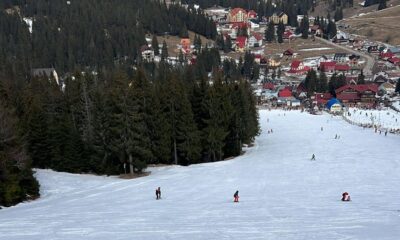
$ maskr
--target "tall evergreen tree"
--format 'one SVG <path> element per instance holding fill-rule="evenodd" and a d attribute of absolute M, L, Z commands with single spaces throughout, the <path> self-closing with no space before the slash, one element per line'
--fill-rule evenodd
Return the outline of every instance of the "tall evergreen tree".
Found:
<path fill-rule="evenodd" d="M 362 70 L 361 73 L 358 75 L 357 84 L 365 84 L 365 77 Z"/>
<path fill-rule="evenodd" d="M 223 88 L 220 76 L 216 76 L 217 78 L 213 86 L 208 89 L 204 103 L 206 105 L 206 109 L 208 110 L 206 118 L 203 120 L 206 126 L 204 130 L 206 137 L 206 149 L 208 154 L 208 158 L 213 161 L 222 160 L 224 156 L 223 149 L 225 146 L 225 140 L 229 133 L 227 128 L 230 117 L 229 112 L 226 112 L 227 108 L 231 106 L 230 100 L 225 97 L 226 92 Z"/>
<path fill-rule="evenodd" d="M 303 39 L 307 39 L 308 37 L 309 27 L 309 23 L 308 16 L 305 15 L 301 22 L 300 26 L 302 37 Z"/>
<path fill-rule="evenodd" d="M 316 73 L 312 68 L 310 71 L 308 71 L 307 75 L 304 82 L 304 85 L 307 90 L 307 96 L 312 96 L 318 89 L 318 81 Z"/>
<path fill-rule="evenodd" d="M 152 42 L 152 47 L 154 51 L 154 53 L 157 57 L 160 53 L 159 44 L 157 38 L 157 36 L 155 35 L 153 35 Z"/>
<path fill-rule="evenodd" d="M 318 85 L 317 90 L 319 92 L 324 92 L 328 91 L 328 79 L 325 73 L 324 72 L 320 72 L 319 75 Z"/>
<path fill-rule="evenodd" d="M 268 25 L 265 31 L 265 37 L 266 41 L 270 43 L 275 40 L 275 27 L 273 22 L 271 20 L 268 24 Z"/>
<path fill-rule="evenodd" d="M 282 21 L 280 21 L 277 28 L 277 33 L 278 43 L 283 43 L 283 35 L 285 31 L 285 27 Z"/>
<path fill-rule="evenodd" d="M 227 35 L 224 45 L 224 52 L 227 53 L 231 51 L 232 47 L 232 42 L 230 37 L 228 36 Z"/>
<path fill-rule="evenodd" d="M 167 60 L 168 56 L 169 56 L 168 51 L 167 43 L 165 41 L 164 39 L 161 52 L 161 60 L 165 60 L 163 61 Z"/>
<path fill-rule="evenodd" d="M 179 33 L 179 37 L 182 38 L 188 38 L 189 36 L 188 31 L 186 25 L 187 24 L 183 24 L 183 26 L 180 32 Z"/>
<path fill-rule="evenodd" d="M 387 8 L 386 0 L 379 0 L 378 10 L 381 10 Z"/>
<path fill-rule="evenodd" d="M 396 84 L 395 92 L 400 93 L 400 78 L 399 78 Z"/>

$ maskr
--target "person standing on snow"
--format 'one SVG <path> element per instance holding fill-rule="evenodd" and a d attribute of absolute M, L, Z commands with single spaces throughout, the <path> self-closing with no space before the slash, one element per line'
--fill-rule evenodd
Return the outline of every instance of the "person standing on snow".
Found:
<path fill-rule="evenodd" d="M 345 193 L 342 193 L 342 197 L 341 201 L 351 201 L 350 196 L 347 192 L 343 192 Z"/>
<path fill-rule="evenodd" d="M 316 160 L 315 155 L 316 154 L 312 154 L 312 156 L 311 160 Z"/>
<path fill-rule="evenodd" d="M 234 193 L 233 198 L 234 196 L 234 202 L 239 202 L 239 191 L 238 190 Z"/>
<path fill-rule="evenodd" d="M 156 198 L 157 200 L 161 199 L 161 191 L 159 186 L 156 190 Z"/>

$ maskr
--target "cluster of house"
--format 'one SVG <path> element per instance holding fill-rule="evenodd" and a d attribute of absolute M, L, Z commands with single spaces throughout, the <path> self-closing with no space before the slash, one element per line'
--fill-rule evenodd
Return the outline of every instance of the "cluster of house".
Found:
<path fill-rule="evenodd" d="M 292 86 L 276 85 L 270 82 L 264 84 L 261 91 L 256 92 L 260 105 L 267 102 L 273 105 L 280 106 L 289 106 L 293 107 L 298 106 L 301 102 L 305 104 L 315 105 L 319 107 L 324 108 L 327 102 L 333 97 L 331 93 L 316 93 L 308 99 L 307 96 L 307 91 L 304 86 L 304 83 L 302 82 L 296 86 Z M 380 95 L 384 93 L 389 94 L 393 94 L 395 89 L 394 85 L 387 82 L 380 84 L 377 82 L 362 84 L 353 84 L 348 82 L 347 84 L 339 88 L 335 91 L 337 100 L 338 98 L 345 106 L 360 106 L 372 108 L 376 106 L 380 99 Z"/>
<path fill-rule="evenodd" d="M 336 54 L 301 60 L 296 59 L 292 60 L 289 68 L 283 68 L 285 76 L 284 78 L 296 79 L 290 82 L 282 82 L 282 78 L 280 84 L 268 83 L 263 84 L 257 94 L 260 103 L 268 102 L 277 105 L 294 106 L 293 103 L 297 104 L 297 100 L 308 100 L 307 91 L 304 86 L 304 82 L 305 76 L 309 70 L 313 69 L 320 72 L 324 72 L 328 78 L 334 74 L 340 74 L 345 76 L 345 85 L 336 90 L 336 96 L 342 103 L 348 106 L 358 105 L 356 106 L 374 107 L 385 96 L 389 98 L 395 96 L 395 89 L 397 81 L 400 79 L 400 71 L 397 69 L 388 70 L 379 72 L 372 76 L 365 76 L 365 84 L 357 84 L 358 79 L 364 62 L 357 54 L 337 53 Z M 321 107 L 325 105 L 333 96 L 329 93 L 316 93 L 311 98 L 313 104 Z M 293 52 L 288 50 L 283 54 L 288 54 Z"/>
<path fill-rule="evenodd" d="M 283 23 L 286 25 L 288 22 L 288 16 L 283 12 L 276 12 L 270 17 L 259 17 L 255 11 L 251 10 L 248 11 L 242 8 L 227 9 L 220 7 L 214 7 L 205 10 L 205 13 L 215 21 L 217 25 L 217 31 L 224 36 L 224 40 L 229 37 L 232 41 L 233 48 L 235 51 L 242 52 L 251 48 L 262 47 L 264 36 L 264 31 L 268 22 L 272 21 L 275 24 Z M 284 34 L 284 38 L 288 39 L 293 36 L 293 32 L 289 28 Z M 242 33 L 246 30 L 246 34 Z"/>
<path fill-rule="evenodd" d="M 400 66 L 400 47 L 396 46 L 390 46 L 390 45 L 372 41 L 370 40 L 362 39 L 358 36 L 345 33 L 346 32 L 338 31 L 338 33 L 333 40 L 335 43 L 346 45 L 358 51 L 361 51 L 374 56 L 377 61 L 378 66 L 382 69 L 394 69 Z M 338 28 L 347 28 L 342 24 L 338 24 Z"/>
<path fill-rule="evenodd" d="M 400 47 L 396 47 L 392 46 L 388 47 L 382 46 L 373 45 L 368 48 L 368 52 L 376 56 L 382 64 L 389 68 L 393 67 L 391 68 L 400 67 Z"/>
<path fill-rule="evenodd" d="M 304 77 L 307 73 L 311 69 L 317 70 L 324 73 L 328 76 L 335 74 L 342 74 L 346 76 L 357 76 L 360 74 L 362 65 L 364 62 L 359 55 L 343 53 L 336 53 L 333 55 L 324 55 L 320 57 L 301 60 L 294 59 L 291 63 L 289 70 L 285 72 L 287 76 L 291 76 Z M 294 54 L 292 50 L 288 49 L 283 54 L 287 56 L 293 56 Z"/>

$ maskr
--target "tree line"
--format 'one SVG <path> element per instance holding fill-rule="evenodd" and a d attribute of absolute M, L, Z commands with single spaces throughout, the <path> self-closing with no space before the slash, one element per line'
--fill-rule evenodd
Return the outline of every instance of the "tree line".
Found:
<path fill-rule="evenodd" d="M 24 129 L 28 134 L 28 151 L 32 158 L 34 166 L 72 172 L 88 172 L 112 174 L 134 171 L 141 171 L 148 164 L 178 164 L 182 165 L 221 160 L 227 157 L 240 155 L 244 143 L 250 143 L 259 132 L 257 111 L 251 87 L 247 81 L 225 79 L 220 71 L 214 71 L 213 84 L 208 83 L 207 78 L 193 79 L 195 68 L 189 66 L 174 70 L 162 63 L 160 67 L 156 67 L 153 73 L 141 67 L 130 76 L 121 70 L 117 70 L 109 77 L 75 73 L 74 78 L 69 78 L 62 88 L 53 81 L 41 78 L 33 79 L 24 92 L 23 105 L 27 112 L 23 111 Z M 122 169 L 131 165 L 132 169 Z"/>
<path fill-rule="evenodd" d="M 0 125 L 0 205 L 8 206 L 24 200 L 37 197 L 39 186 L 30 167 L 49 168 L 61 171 L 112 174 L 143 170 L 147 164 L 157 163 L 186 165 L 219 160 L 241 154 L 243 144 L 250 144 L 259 132 L 258 117 L 251 85 L 244 79 L 245 73 L 258 72 L 249 64 L 250 58 L 237 64 L 233 61 L 221 62 L 218 50 L 210 48 L 202 48 L 200 36 L 196 37 L 197 60 L 191 65 L 187 64 L 186 56 L 180 54 L 180 63 L 174 67 L 167 63 L 168 52 L 166 42 L 160 49 L 155 37 L 151 43 L 162 59 L 161 63 L 143 62 L 138 49 L 146 42 L 145 33 L 178 35 L 187 36 L 188 29 L 209 38 L 216 38 L 215 26 L 202 11 L 173 4 L 168 6 L 161 1 L 129 0 L 80 1 L 42 0 L 33 1 L 19 0 L 7 0 L 0 3 Z M 61 76 L 59 83 L 52 78 L 31 76 L 31 69 L 41 67 L 54 67 Z M 33 19 L 32 33 L 24 21 L 26 17 Z M 222 74 L 229 67 L 230 74 Z"/>
<path fill-rule="evenodd" d="M 347 84 L 346 77 L 345 75 L 341 74 L 334 73 L 329 79 L 323 71 L 318 72 L 312 69 L 308 71 L 306 77 L 303 82 L 303 86 L 306 90 L 308 96 L 312 96 L 315 92 L 322 93 L 327 92 L 334 93 L 336 89 L 337 89 Z M 362 72 L 358 75 L 357 84 L 365 84 L 365 77 Z"/>
<path fill-rule="evenodd" d="M 145 33 L 179 35 L 182 29 L 190 30 L 206 37 L 214 39 L 216 35 L 216 28 L 214 23 L 199 10 L 193 9 L 186 9 L 176 4 L 168 6 L 162 1 L 134 0 L 123 0 L 119 1 L 109 0 L 98 1 L 94 0 L 79 1 L 47 0 L 24 1 L 20 0 L 10 0 L 0 2 L 0 43 L 2 47 L 0 51 L 0 64 L 4 71 L 8 71 L 16 75 L 27 76 L 32 68 L 55 67 L 58 72 L 65 73 L 71 71 L 77 67 L 89 67 L 97 69 L 106 68 L 113 68 L 116 63 L 124 62 L 135 64 L 140 53 L 140 47 L 146 43 Z M 23 18 L 33 20 L 32 33 L 30 33 Z"/>

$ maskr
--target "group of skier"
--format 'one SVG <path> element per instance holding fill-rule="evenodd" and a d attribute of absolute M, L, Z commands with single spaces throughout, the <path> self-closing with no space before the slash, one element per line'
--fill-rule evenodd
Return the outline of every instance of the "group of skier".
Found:
<path fill-rule="evenodd" d="M 344 192 L 343 194 L 342 192 L 342 197 L 341 201 L 351 201 L 350 195 L 346 192 Z M 161 191 L 159 186 L 155 191 L 156 195 L 156 199 L 158 200 L 161 199 Z M 239 202 L 239 192 L 238 190 L 234 193 L 233 198 L 234 198 L 233 202 Z M 315 158 L 314 154 L 313 155 Z"/>

